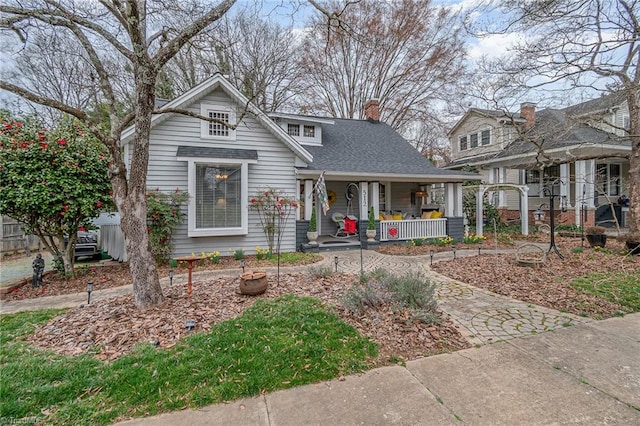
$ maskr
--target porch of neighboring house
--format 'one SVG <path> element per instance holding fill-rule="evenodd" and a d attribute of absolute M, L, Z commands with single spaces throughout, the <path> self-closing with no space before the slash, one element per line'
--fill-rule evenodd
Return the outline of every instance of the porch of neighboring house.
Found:
<path fill-rule="evenodd" d="M 300 181 L 300 209 L 297 223 L 298 247 L 307 243 L 306 233 L 312 209 L 316 209 L 319 249 L 358 247 L 361 240 L 366 241 L 366 231 L 368 223 L 369 208 L 373 207 L 375 220 L 376 236 L 376 244 L 400 242 L 415 239 L 425 239 L 449 236 L 460 240 L 464 235 L 462 204 L 462 183 L 403 182 L 376 182 L 362 181 L 356 182 L 327 180 L 326 185 L 329 201 L 329 210 L 324 215 L 313 191 L 316 180 Z M 355 231 L 345 233 L 338 219 L 347 217 L 356 222 Z"/>

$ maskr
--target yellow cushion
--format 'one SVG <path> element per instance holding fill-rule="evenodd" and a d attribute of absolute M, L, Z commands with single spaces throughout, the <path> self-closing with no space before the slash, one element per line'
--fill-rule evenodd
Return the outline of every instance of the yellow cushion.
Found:
<path fill-rule="evenodd" d="M 421 216 L 421 219 L 430 219 L 431 217 L 431 213 L 429 212 L 423 212 Z"/>
<path fill-rule="evenodd" d="M 437 219 L 443 217 L 444 212 L 433 211 L 431 214 L 430 218 L 433 219 Z"/>
<path fill-rule="evenodd" d="M 396 214 L 392 215 L 393 220 L 402 220 L 403 218 L 402 214 Z"/>
<path fill-rule="evenodd" d="M 384 216 L 381 212 L 379 215 L 379 219 L 380 221 L 385 220 Z"/>
<path fill-rule="evenodd" d="M 384 217 L 384 220 L 392 220 L 394 219 L 392 215 L 386 214 L 382 216 Z"/>

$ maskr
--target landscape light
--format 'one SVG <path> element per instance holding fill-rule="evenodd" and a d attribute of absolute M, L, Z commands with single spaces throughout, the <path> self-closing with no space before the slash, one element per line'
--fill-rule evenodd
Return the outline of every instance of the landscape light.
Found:
<path fill-rule="evenodd" d="M 434 264 L 433 263 L 434 251 L 432 248 L 430 251 L 429 249 L 430 261 L 430 265 Z"/>
<path fill-rule="evenodd" d="M 172 286 L 174 274 L 174 271 L 172 267 L 169 271 L 170 286 L 171 284 Z"/>
<path fill-rule="evenodd" d="M 338 271 L 338 260 L 339 262 L 338 256 L 334 256 L 334 260 L 335 270 L 336 274 Z"/>
<path fill-rule="evenodd" d="M 90 303 L 91 292 L 93 291 L 93 282 L 89 281 L 87 284 L 86 290 L 88 294 L 88 297 L 87 304 L 91 304 Z"/>

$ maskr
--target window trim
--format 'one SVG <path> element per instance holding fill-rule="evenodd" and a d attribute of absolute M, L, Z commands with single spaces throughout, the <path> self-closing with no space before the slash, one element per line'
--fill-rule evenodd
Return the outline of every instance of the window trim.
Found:
<path fill-rule="evenodd" d="M 220 158 L 186 157 L 178 157 L 177 161 L 187 161 L 188 187 L 189 198 L 187 215 L 188 229 L 188 237 L 226 236 L 235 235 L 248 235 L 248 164 L 257 164 L 257 160 Z M 218 165 L 233 166 L 241 166 L 241 227 L 219 228 L 196 228 L 196 164 L 214 166 Z"/>
<path fill-rule="evenodd" d="M 225 113 L 229 114 L 229 124 L 235 124 L 236 120 L 236 115 L 235 108 L 223 105 L 202 103 L 200 114 L 205 117 L 208 117 L 210 112 Z M 210 122 L 205 120 L 200 120 L 200 127 L 201 139 L 215 140 L 236 141 L 236 130 L 229 128 L 228 131 L 228 136 L 209 135 L 209 128 Z"/>

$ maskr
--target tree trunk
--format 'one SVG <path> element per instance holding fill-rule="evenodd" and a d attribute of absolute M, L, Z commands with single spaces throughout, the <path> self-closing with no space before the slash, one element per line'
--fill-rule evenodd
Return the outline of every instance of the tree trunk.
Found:
<path fill-rule="evenodd" d="M 155 91 L 152 67 L 140 67 L 135 70 L 136 80 L 136 104 L 135 133 L 131 146 L 131 157 L 129 178 L 127 183 L 126 169 L 123 158 L 115 158 L 111 173 L 111 177 L 114 193 L 114 200 L 121 214 L 121 228 L 123 232 L 128 256 L 128 260 L 133 282 L 134 302 L 137 307 L 145 307 L 161 303 L 164 299 L 159 281 L 156 263 L 151 251 L 151 245 L 147 227 L 146 181 L 149 154 L 148 150 L 151 125 L 151 118 L 155 100 Z"/>

